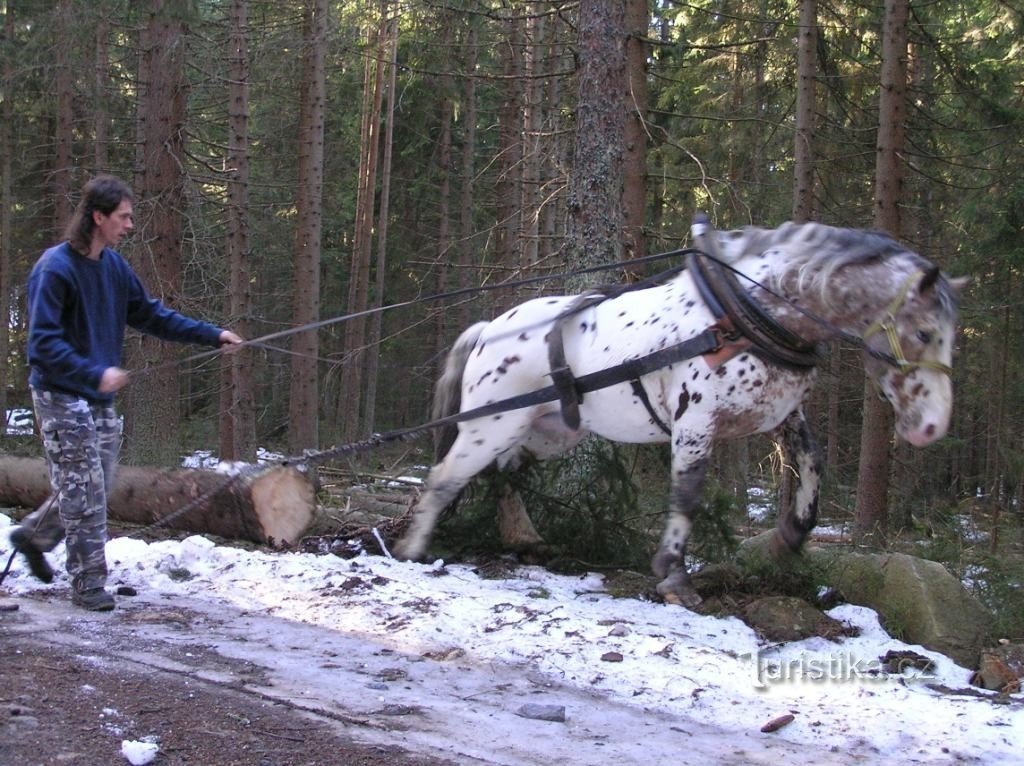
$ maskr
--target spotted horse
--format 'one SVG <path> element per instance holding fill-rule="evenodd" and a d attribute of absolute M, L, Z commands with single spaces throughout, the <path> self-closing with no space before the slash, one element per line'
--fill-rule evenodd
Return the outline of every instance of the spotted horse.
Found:
<path fill-rule="evenodd" d="M 665 600 L 693 607 L 701 600 L 687 578 L 684 555 L 714 441 L 772 432 L 794 472 L 792 507 L 780 512 L 775 541 L 780 549 L 798 551 L 816 522 L 821 462 L 802 409 L 815 377 L 816 348 L 839 336 L 862 346 L 866 371 L 895 410 L 897 435 L 919 448 L 941 439 L 949 426 L 953 397 L 951 373 L 958 295 L 966 280 L 949 278 L 935 265 L 883 233 L 808 223 L 716 232 L 699 216 L 694 223 L 695 242 L 704 254 L 690 256 L 687 266 L 653 286 L 601 295 L 539 297 L 516 306 L 492 321 L 473 324 L 456 340 L 435 391 L 434 416 L 461 414 L 470 418 L 454 424 L 395 552 L 402 559 L 422 557 L 439 515 L 473 477 L 492 464 L 513 468 L 526 452 L 542 460 L 571 450 L 587 433 L 627 443 L 671 442 L 671 483 L 667 523 L 651 564 Z M 536 403 L 528 394 L 543 389 L 556 392 Z"/>

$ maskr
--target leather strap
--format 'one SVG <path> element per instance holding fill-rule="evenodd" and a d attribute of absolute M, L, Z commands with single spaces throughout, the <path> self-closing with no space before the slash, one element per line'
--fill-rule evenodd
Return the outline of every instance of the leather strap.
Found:
<path fill-rule="evenodd" d="M 713 237 L 703 236 L 706 251 L 713 257 L 703 258 L 692 253 L 688 256 L 687 263 L 703 299 L 731 340 L 740 335 L 749 339 L 755 347 L 754 352 L 766 359 L 782 366 L 798 369 L 807 369 L 815 367 L 820 357 L 817 347 L 804 341 L 774 320 L 740 285 L 735 275 L 720 264 L 709 247 L 713 247 Z"/>

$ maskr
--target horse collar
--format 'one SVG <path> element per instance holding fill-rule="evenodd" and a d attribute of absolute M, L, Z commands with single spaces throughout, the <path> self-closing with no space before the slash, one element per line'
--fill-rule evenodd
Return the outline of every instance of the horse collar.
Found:
<path fill-rule="evenodd" d="M 754 353 L 778 365 L 792 369 L 805 370 L 815 367 L 820 357 L 817 345 L 808 343 L 775 321 L 739 284 L 734 274 L 724 268 L 713 252 L 688 255 L 687 264 L 701 297 L 716 318 L 716 326 L 723 329 L 727 340 L 734 341 L 745 337 L 754 348 Z M 709 247 L 714 248 L 714 237 L 703 237 Z"/>

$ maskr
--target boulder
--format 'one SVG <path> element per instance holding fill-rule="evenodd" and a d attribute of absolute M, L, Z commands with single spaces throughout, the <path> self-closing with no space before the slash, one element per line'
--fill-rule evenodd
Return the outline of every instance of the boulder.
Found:
<path fill-rule="evenodd" d="M 838 590 L 848 602 L 874 609 L 888 632 L 895 637 L 943 653 L 969 669 L 976 666 L 981 648 L 988 642 L 992 621 L 991 615 L 942 564 L 900 553 L 864 554 L 812 548 L 806 554 L 824 574 L 827 582 Z"/>
<path fill-rule="evenodd" d="M 741 573 L 737 579 L 748 582 L 754 577 L 766 584 L 765 592 L 781 593 L 815 603 L 815 594 L 824 587 L 836 589 L 845 601 L 874 609 L 888 632 L 896 638 L 943 653 L 969 669 L 977 667 L 980 650 L 989 643 L 992 616 L 942 564 L 900 553 L 856 553 L 837 548 L 806 547 L 802 555 L 792 554 L 778 545 L 776 534 L 773 530 L 742 541 L 734 561 Z"/>

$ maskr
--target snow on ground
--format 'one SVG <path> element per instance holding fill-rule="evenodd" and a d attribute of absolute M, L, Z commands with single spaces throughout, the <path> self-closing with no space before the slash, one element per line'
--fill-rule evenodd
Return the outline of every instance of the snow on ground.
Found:
<path fill-rule="evenodd" d="M 679 722 L 689 732 L 700 727 L 785 742 L 809 753 L 831 753 L 835 763 L 983 763 L 990 766 L 1022 763 L 1024 696 L 1014 695 L 1014 705 L 996 705 L 984 698 L 936 692 L 928 684 L 965 689 L 971 673 L 942 655 L 888 637 L 873 611 L 845 604 L 828 614 L 860 629 L 860 636 L 832 642 L 817 638 L 783 645 L 766 645 L 741 621 L 701 616 L 680 607 L 609 596 L 599 575 L 559 576 L 534 567 L 519 568 L 510 579 L 482 579 L 469 566 L 399 562 L 376 554 L 349 559 L 298 553 L 248 552 L 193 536 L 181 541 L 145 542 L 121 536 L 107 543 L 112 585 L 129 585 L 148 598 L 185 598 L 225 612 L 275 617 L 274 625 L 316 630 L 326 640 L 353 640 L 430 660 L 458 657 L 460 662 L 498 674 L 517 669 L 591 696 L 589 716 L 607 708 Z M 889 651 L 912 650 L 935 660 L 935 670 L 888 674 L 879 659 Z M 30 578 L 18 556 L 3 588 L 10 597 L 68 585 L 63 573 L 48 587 Z M 288 677 L 299 679 L 310 674 L 310 667 L 288 667 L 289 653 L 276 655 Z M 795 720 L 772 734 L 759 734 L 761 725 L 790 713 Z M 10 548 L 5 528 L 13 522 L 0 514 L 0 554 L 5 564 Z M 55 566 L 64 560 L 62 545 L 49 555 Z M 584 712 L 569 708 L 566 720 Z M 677 741 L 681 757 L 686 743 Z"/>

